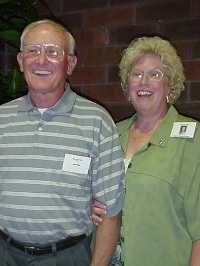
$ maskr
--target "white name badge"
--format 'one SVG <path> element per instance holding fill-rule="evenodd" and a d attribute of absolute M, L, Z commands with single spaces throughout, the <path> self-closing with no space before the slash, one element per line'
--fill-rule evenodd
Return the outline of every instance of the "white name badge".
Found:
<path fill-rule="evenodd" d="M 171 132 L 170 137 L 187 138 L 193 138 L 195 133 L 196 126 L 196 122 L 174 122 L 173 127 Z"/>
<path fill-rule="evenodd" d="M 90 166 L 91 158 L 89 157 L 80 156 L 71 154 L 65 154 L 65 158 L 64 158 L 62 170 L 65 171 L 71 172 L 79 174 L 88 174 L 88 171 Z"/>

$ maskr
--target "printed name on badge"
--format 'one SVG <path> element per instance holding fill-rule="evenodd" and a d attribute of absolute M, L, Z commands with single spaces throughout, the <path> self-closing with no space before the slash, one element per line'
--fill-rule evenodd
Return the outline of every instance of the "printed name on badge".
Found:
<path fill-rule="evenodd" d="M 174 121 L 172 130 L 170 136 L 170 137 L 183 138 L 193 138 L 195 133 L 196 126 L 196 122 L 175 122 Z"/>
<path fill-rule="evenodd" d="M 70 154 L 65 154 L 65 157 L 63 162 L 63 166 L 62 170 L 65 171 L 71 172 L 79 174 L 88 174 L 88 171 L 90 166 L 91 158 L 89 157 L 81 156 Z"/>

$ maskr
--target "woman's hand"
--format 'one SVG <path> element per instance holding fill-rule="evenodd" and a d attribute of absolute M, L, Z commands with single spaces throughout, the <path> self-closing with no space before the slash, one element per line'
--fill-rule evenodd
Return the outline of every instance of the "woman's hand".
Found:
<path fill-rule="evenodd" d="M 106 210 L 106 206 L 100 202 L 99 202 L 95 200 L 94 199 L 91 207 L 91 219 L 93 223 L 97 226 L 101 224 L 103 220 L 103 219 L 106 215 L 107 211 Z"/>

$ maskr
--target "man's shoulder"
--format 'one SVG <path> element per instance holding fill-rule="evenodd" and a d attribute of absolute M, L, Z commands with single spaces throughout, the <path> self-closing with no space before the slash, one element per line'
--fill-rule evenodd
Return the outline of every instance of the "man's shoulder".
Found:
<path fill-rule="evenodd" d="M 2 111 L 6 109 L 8 110 L 9 109 L 17 108 L 17 107 L 21 105 L 21 104 L 24 100 L 24 96 L 17 98 L 5 103 L 1 104 L 0 107 L 0 111 Z"/>
<path fill-rule="evenodd" d="M 76 103 L 76 104 L 86 108 L 89 107 L 89 108 L 92 107 L 97 109 L 98 110 L 104 110 L 106 112 L 105 108 L 99 104 L 85 97 L 78 95 L 77 94 Z"/>
<path fill-rule="evenodd" d="M 84 116 L 85 113 L 85 115 L 89 114 L 93 114 L 95 116 L 107 119 L 112 119 L 112 118 L 108 111 L 101 105 L 91 100 L 86 98 L 79 95 L 77 95 L 76 101 L 75 105 L 77 109 L 82 110 L 81 114 Z"/>

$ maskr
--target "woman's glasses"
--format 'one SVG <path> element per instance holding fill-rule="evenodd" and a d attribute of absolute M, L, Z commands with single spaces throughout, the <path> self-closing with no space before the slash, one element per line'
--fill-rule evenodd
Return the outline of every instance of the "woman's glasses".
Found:
<path fill-rule="evenodd" d="M 138 82 L 136 81 L 141 81 L 142 79 L 147 77 L 149 81 L 161 81 L 163 79 L 164 73 L 162 70 L 158 69 L 154 69 L 147 71 L 143 71 L 135 69 L 132 69 L 132 70 L 129 75 L 129 76 L 133 81 Z"/>

